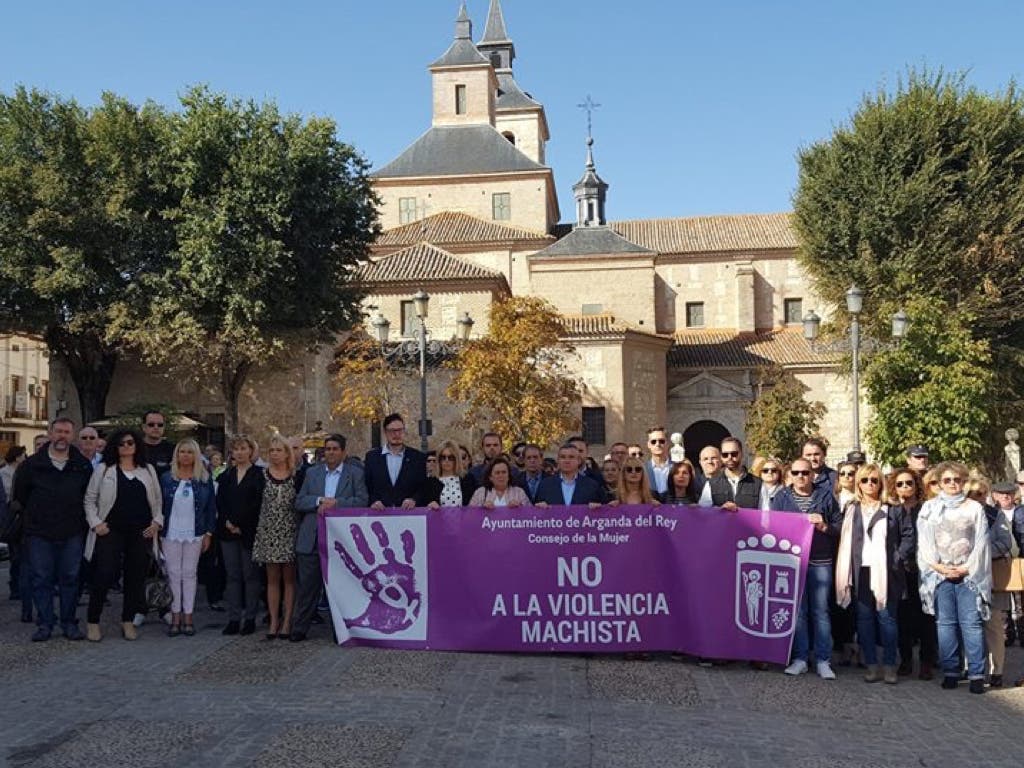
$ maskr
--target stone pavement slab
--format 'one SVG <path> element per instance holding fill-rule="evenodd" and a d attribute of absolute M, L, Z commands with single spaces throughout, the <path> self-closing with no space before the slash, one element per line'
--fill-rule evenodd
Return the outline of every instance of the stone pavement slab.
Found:
<path fill-rule="evenodd" d="M 991 690 L 983 696 L 941 689 L 937 681 L 902 680 L 899 685 L 865 684 L 856 669 L 838 669 L 839 679 L 829 683 L 811 675 L 789 678 L 778 668 L 758 673 L 742 663 L 708 669 L 660 655 L 649 661 L 627 661 L 621 657 L 408 652 L 333 646 L 328 628 L 318 625 L 304 643 L 220 635 L 224 614 L 199 612 L 196 637 L 166 638 L 164 626 L 151 616 L 134 643 L 120 639 L 117 595 L 105 613 L 103 643 L 29 642 L 32 626 L 19 623 L 17 603 L 0 603 L 0 766 L 39 768 L 46 766 L 283 766 L 319 764 L 349 768 L 513 768 L 613 768 L 674 766 L 776 766 L 857 768 L 1018 766 L 1024 689 Z M 1023 671 L 1024 649 L 1008 649 L 1006 677 L 1011 681 Z"/>

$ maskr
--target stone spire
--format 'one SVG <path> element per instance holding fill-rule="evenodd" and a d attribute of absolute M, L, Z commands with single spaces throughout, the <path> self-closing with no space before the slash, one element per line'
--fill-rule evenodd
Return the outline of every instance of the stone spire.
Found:
<path fill-rule="evenodd" d="M 576 227 L 586 227 L 601 226 L 606 224 L 605 210 L 606 194 L 609 185 L 597 174 L 593 156 L 592 148 L 594 141 L 591 135 L 587 137 L 587 144 L 586 165 L 584 175 L 573 187 L 577 210 L 577 220 Z"/>
<path fill-rule="evenodd" d="M 442 57 L 431 64 L 431 69 L 439 67 L 487 64 L 489 60 L 482 55 L 472 41 L 472 23 L 467 10 L 465 0 L 462 1 L 455 24 L 455 36 L 451 45 Z"/>
<path fill-rule="evenodd" d="M 500 0 L 491 0 L 484 34 L 477 46 L 482 53 L 488 57 L 496 70 L 511 70 L 512 62 L 515 57 L 514 45 L 509 38 L 501 6 Z"/>
<path fill-rule="evenodd" d="M 467 8 L 465 0 L 462 1 L 455 25 L 455 39 L 472 39 L 472 22 L 468 14 Z"/>

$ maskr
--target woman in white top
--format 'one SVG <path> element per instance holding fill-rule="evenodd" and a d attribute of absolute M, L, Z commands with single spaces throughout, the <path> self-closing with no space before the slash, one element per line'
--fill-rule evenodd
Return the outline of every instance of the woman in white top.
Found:
<path fill-rule="evenodd" d="M 962 643 L 967 662 L 971 693 L 984 693 L 985 651 L 983 623 L 991 614 L 991 563 L 986 514 L 981 504 L 968 498 L 963 490 L 969 472 L 964 465 L 954 462 L 944 462 L 935 468 L 940 485 L 939 495 L 925 502 L 918 516 L 917 528 L 922 607 L 926 613 L 936 615 L 937 621 L 940 663 L 944 673 L 943 689 L 958 688 L 961 666 L 958 651 Z"/>
<path fill-rule="evenodd" d="M 514 508 L 526 506 L 530 506 L 529 499 L 524 489 L 511 485 L 511 467 L 509 461 L 502 457 L 498 457 L 491 462 L 484 475 L 482 486 L 475 491 L 468 506 L 491 508 L 505 507 Z"/>
<path fill-rule="evenodd" d="M 172 637 L 182 634 L 190 636 L 195 634 L 193 616 L 199 558 L 212 544 L 216 521 L 216 507 L 214 486 L 204 463 L 199 458 L 201 449 L 194 439 L 183 439 L 174 448 L 169 471 L 164 473 L 160 481 L 165 523 L 163 534 L 163 551 L 172 595 L 171 620 L 168 635 Z"/>

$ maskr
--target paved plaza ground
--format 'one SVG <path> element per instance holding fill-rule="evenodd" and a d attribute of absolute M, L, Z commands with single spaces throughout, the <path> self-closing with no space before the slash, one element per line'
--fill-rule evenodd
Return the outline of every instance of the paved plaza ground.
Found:
<path fill-rule="evenodd" d="M 337 766 L 344 768 L 435 766 L 612 767 L 639 766 L 878 766 L 1019 766 L 1024 722 L 1024 689 L 1005 689 L 980 696 L 940 690 L 938 682 L 902 681 L 897 687 L 864 684 L 855 670 L 839 670 L 840 679 L 829 684 L 812 676 L 790 679 L 778 669 L 758 673 L 741 664 L 709 669 L 667 658 L 637 663 L 617 657 L 497 655 L 342 649 L 332 645 L 328 628 L 316 627 L 306 643 L 221 636 L 224 614 L 198 612 L 196 637 L 166 638 L 163 625 L 149 621 L 134 644 L 121 640 L 117 627 L 119 595 L 104 616 L 104 641 L 97 644 L 55 638 L 45 643 L 29 643 L 32 626 L 19 623 L 18 604 L 5 601 L 0 609 L 0 764 L 20 768 L 68 766 Z M 1008 679 L 1022 672 L 1024 649 L 1008 651 Z M 0 572 L 6 598 L 6 566 Z"/>

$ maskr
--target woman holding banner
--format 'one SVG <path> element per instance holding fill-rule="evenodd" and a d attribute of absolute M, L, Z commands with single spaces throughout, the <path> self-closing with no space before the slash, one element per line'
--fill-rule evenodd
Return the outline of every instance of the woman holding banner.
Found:
<path fill-rule="evenodd" d="M 782 481 L 784 474 L 784 463 L 776 457 L 759 457 L 754 460 L 751 470 L 751 474 L 761 479 L 762 483 L 759 509 L 767 511 L 771 509 L 772 499 L 785 487 Z"/>
<path fill-rule="evenodd" d="M 491 508 L 503 507 L 516 508 L 530 505 L 529 499 L 524 489 L 511 485 L 511 466 L 508 460 L 502 457 L 498 457 L 492 461 L 485 471 L 482 486 L 476 489 L 470 501 L 468 506 Z"/>
<path fill-rule="evenodd" d="M 900 508 L 884 503 L 881 471 L 877 464 L 866 464 L 857 469 L 855 498 L 846 508 L 843 520 L 836 571 L 836 600 L 840 608 L 845 609 L 855 600 L 857 633 L 861 656 L 868 669 L 864 678 L 868 683 L 883 680 L 888 684 L 896 684 L 898 641 L 897 617 L 899 601 L 905 589 L 905 564 L 912 555 L 914 546 L 913 533 L 910 523 Z M 883 654 L 883 674 L 879 673 L 877 658 L 878 627 L 880 631 Z"/>
<path fill-rule="evenodd" d="M 476 488 L 476 483 L 464 464 L 460 448 L 453 441 L 443 441 L 437 450 L 438 464 L 437 476 L 428 478 L 424 485 L 422 503 L 431 509 L 464 507 L 468 506 Z"/>
<path fill-rule="evenodd" d="M 659 505 L 660 503 L 653 495 L 644 465 L 638 458 L 628 457 L 623 465 L 616 491 L 616 499 L 609 503 L 613 506 L 620 504 L 636 505 L 640 504 Z"/>

